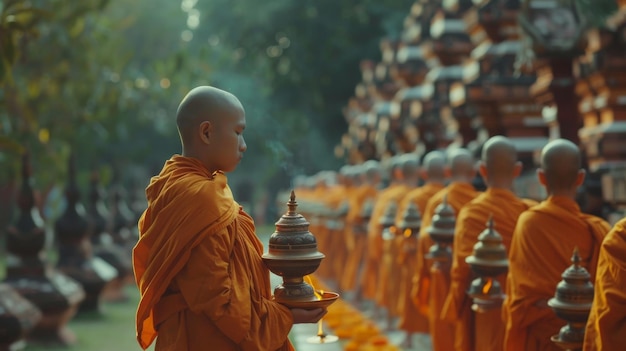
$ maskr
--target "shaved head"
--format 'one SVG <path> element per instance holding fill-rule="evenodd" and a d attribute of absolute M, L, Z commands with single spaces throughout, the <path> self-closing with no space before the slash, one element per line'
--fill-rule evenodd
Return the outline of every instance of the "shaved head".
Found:
<path fill-rule="evenodd" d="M 577 188 L 579 182 L 582 183 L 582 179 L 580 179 L 581 172 L 584 178 L 584 171 L 581 169 L 582 165 L 582 160 L 580 150 L 575 144 L 568 140 L 562 139 L 557 139 L 548 143 L 543 149 L 541 155 L 541 170 L 545 177 L 545 184 L 549 190 L 554 191 L 569 190 Z"/>
<path fill-rule="evenodd" d="M 517 160 L 517 151 L 514 144 L 507 138 L 503 136 L 494 136 L 485 142 L 483 147 L 481 156 L 486 178 L 485 181 L 489 183 L 494 181 L 497 182 L 501 181 L 510 182 L 518 175 L 521 166 Z"/>
<path fill-rule="evenodd" d="M 427 178 L 433 180 L 443 180 L 445 177 L 445 154 L 440 151 L 432 151 L 425 155 L 423 161 L 423 165 L 422 167 L 425 171 Z"/>
<path fill-rule="evenodd" d="M 234 170 L 241 159 L 247 147 L 243 138 L 243 132 L 246 126 L 245 111 L 240 101 L 231 93 L 209 86 L 201 86 L 193 89 L 185 96 L 178 107 L 176 121 L 182 147 L 183 156 L 195 158 L 201 161 L 211 173 L 218 171 L 229 172 Z"/>
<path fill-rule="evenodd" d="M 366 180 L 371 184 L 374 184 L 379 182 L 381 177 L 381 172 L 380 165 L 379 161 L 373 160 L 369 160 L 365 162 L 362 165 Z"/>
<path fill-rule="evenodd" d="M 448 166 L 450 169 L 452 177 L 458 180 L 470 181 L 474 178 L 475 174 L 475 160 L 472 154 L 469 150 L 462 148 L 456 148 L 448 153 Z"/>
<path fill-rule="evenodd" d="M 213 123 L 219 123 L 224 115 L 224 112 L 229 112 L 235 109 L 244 110 L 241 102 L 232 94 L 214 87 L 208 86 L 202 86 L 192 89 L 183 99 L 178 108 L 176 121 L 181 141 L 184 145 L 190 142 L 200 124 L 205 121 Z"/>
<path fill-rule="evenodd" d="M 419 158 L 416 154 L 410 153 L 401 155 L 399 158 L 401 170 L 405 177 L 410 176 L 417 173 L 419 166 Z"/>

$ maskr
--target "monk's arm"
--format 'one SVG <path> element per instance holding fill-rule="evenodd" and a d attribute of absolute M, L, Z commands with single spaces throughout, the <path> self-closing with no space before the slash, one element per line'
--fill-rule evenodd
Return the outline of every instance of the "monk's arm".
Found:
<path fill-rule="evenodd" d="M 261 287 L 252 286 L 250 275 L 257 274 L 256 267 L 251 267 L 248 262 L 238 262 L 233 260 L 233 242 L 235 235 L 233 225 L 214 233 L 207 233 L 204 240 L 192 250 L 188 263 L 176 278 L 176 282 L 191 311 L 204 314 L 212 321 L 223 334 L 238 344 L 247 344 L 253 340 L 265 343 L 275 343 L 277 348 L 286 341 L 293 322 L 292 314 L 286 307 L 262 297 Z"/>
<path fill-rule="evenodd" d="M 527 327 L 539 320 L 554 318 L 554 313 L 546 302 L 553 296 L 556 283 L 541 275 L 545 268 L 553 265 L 549 255 L 536 255 L 537 251 L 541 253 L 544 248 L 537 244 L 532 236 L 538 229 L 534 225 L 532 220 L 528 220 L 532 215 L 528 213 L 523 213 L 517 223 L 512 240 L 509 257 L 509 272 L 507 277 L 508 303 L 510 317 L 518 321 L 518 327 Z"/>

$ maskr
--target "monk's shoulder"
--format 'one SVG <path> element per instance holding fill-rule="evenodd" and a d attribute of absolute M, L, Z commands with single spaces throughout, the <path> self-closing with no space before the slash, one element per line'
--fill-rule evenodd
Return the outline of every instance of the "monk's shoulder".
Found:
<path fill-rule="evenodd" d="M 611 229 L 611 225 L 604 219 L 600 217 L 593 215 L 585 215 L 585 220 L 592 225 L 601 228 L 605 229 L 605 233 L 608 233 Z"/>
<path fill-rule="evenodd" d="M 605 254 L 614 259 L 618 261 L 623 261 L 626 256 L 626 217 L 616 223 L 607 235 L 604 240 L 602 244 L 602 250 L 605 251 Z"/>
<path fill-rule="evenodd" d="M 200 207 L 212 212 L 220 212 L 227 208 L 229 208 L 235 204 L 230 188 L 228 187 L 226 177 L 219 173 L 210 178 L 195 174 L 190 174 L 181 178 L 167 190 L 171 191 L 172 202 L 182 205 L 187 205 Z"/>
<path fill-rule="evenodd" d="M 519 216 L 515 228 L 515 235 L 530 235 L 538 231 L 542 224 L 545 220 L 545 214 L 539 211 L 536 211 L 532 208 L 523 212 Z"/>

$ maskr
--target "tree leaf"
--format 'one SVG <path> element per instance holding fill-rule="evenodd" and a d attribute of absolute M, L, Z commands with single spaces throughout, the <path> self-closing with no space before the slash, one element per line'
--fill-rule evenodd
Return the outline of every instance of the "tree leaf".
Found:
<path fill-rule="evenodd" d="M 23 153 L 24 149 L 24 147 L 16 140 L 8 136 L 4 135 L 0 135 L 0 150 L 4 150 L 14 152 L 14 153 L 19 154 Z"/>

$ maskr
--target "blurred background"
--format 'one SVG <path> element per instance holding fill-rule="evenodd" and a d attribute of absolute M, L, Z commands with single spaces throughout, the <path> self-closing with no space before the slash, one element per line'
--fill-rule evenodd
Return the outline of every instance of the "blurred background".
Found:
<path fill-rule="evenodd" d="M 347 128 L 342 111 L 360 76 L 359 62 L 366 58 L 379 59 L 379 41 L 383 36 L 398 36 L 411 0 L 370 1 L 300 1 L 278 0 L 269 2 L 216 0 L 209 1 L 129 0 L 49 0 L 17 1 L 3 0 L 0 4 L 0 80 L 0 185 L 10 184 L 17 177 L 21 151 L 31 150 L 37 187 L 46 193 L 66 177 L 68 155 L 73 151 L 77 159 L 79 184 L 85 185 L 92 171 L 99 172 L 105 185 L 115 181 L 143 189 L 149 177 L 159 171 L 166 159 L 180 150 L 174 119 L 177 105 L 185 94 L 195 86 L 209 84 L 230 91 L 239 97 L 246 109 L 248 124 L 246 135 L 248 150 L 245 160 L 230 178 L 232 188 L 242 203 L 252 202 L 252 197 L 271 197 L 280 188 L 288 187 L 292 175 L 339 167 L 342 161 L 334 156 L 333 149 Z M 268 213 L 268 218 L 276 218 L 276 213 Z"/>

